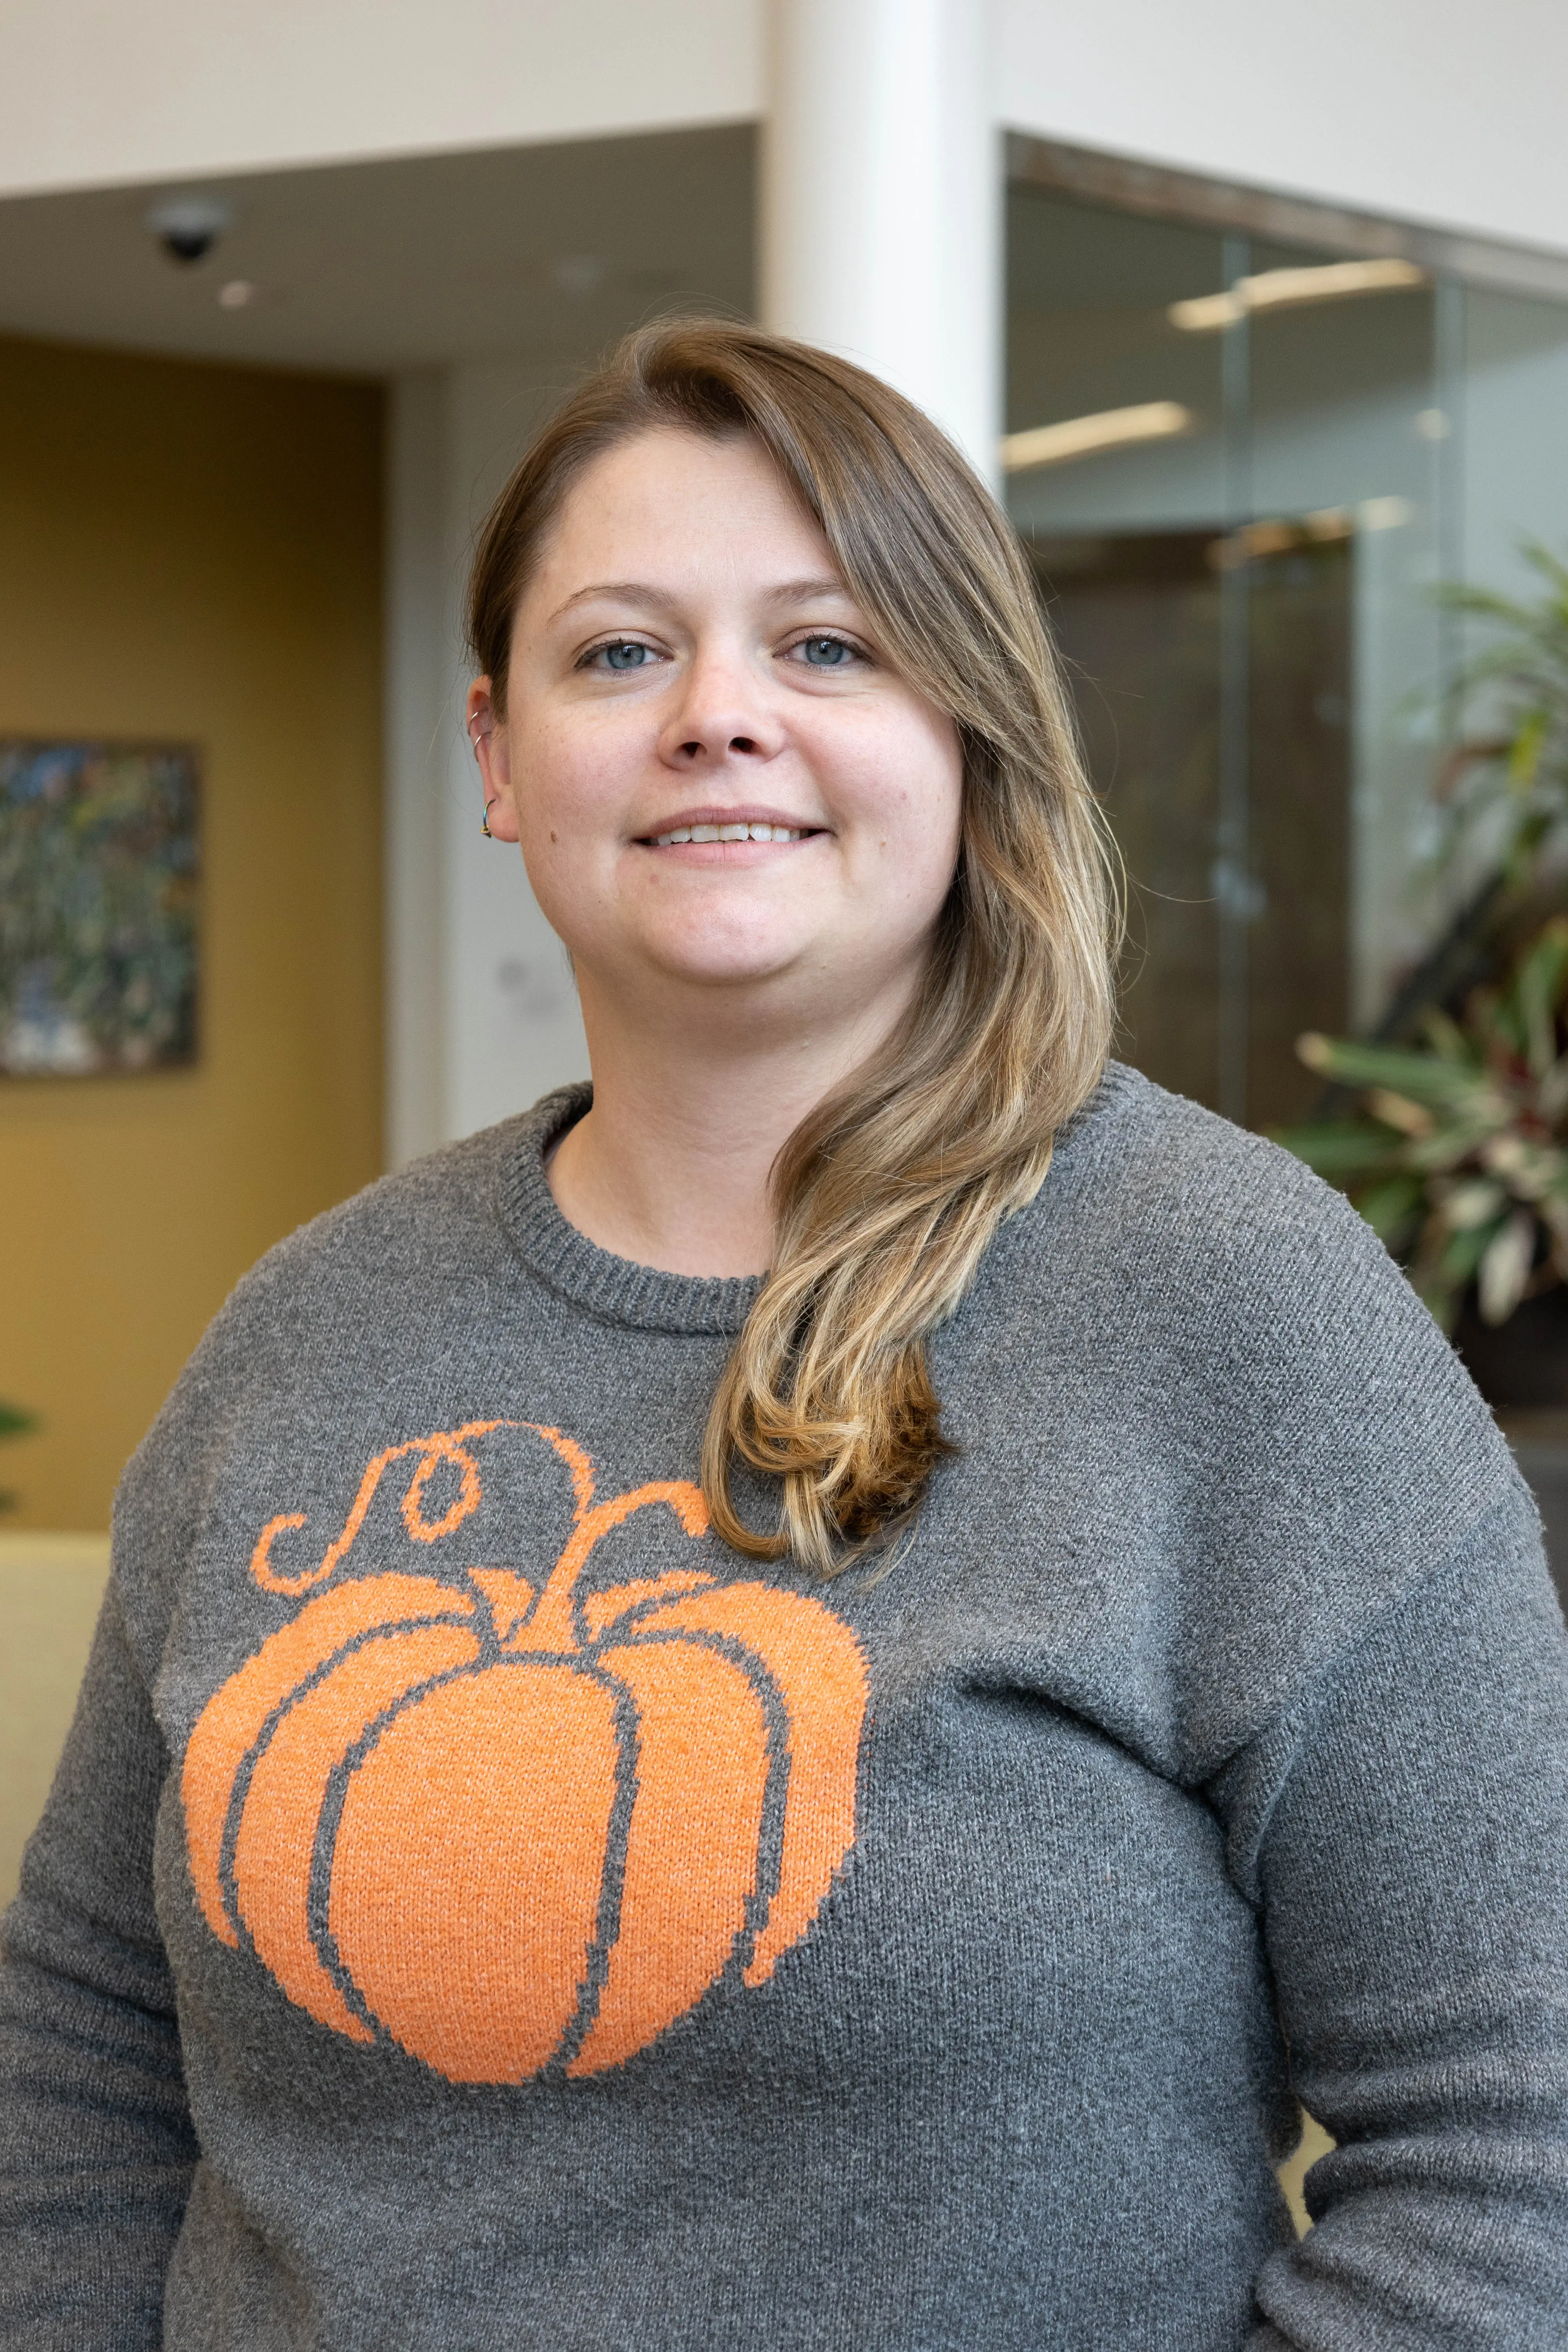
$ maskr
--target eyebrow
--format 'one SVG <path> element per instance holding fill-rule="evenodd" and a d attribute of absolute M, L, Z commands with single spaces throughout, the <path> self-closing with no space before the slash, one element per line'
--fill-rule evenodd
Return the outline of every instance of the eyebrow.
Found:
<path fill-rule="evenodd" d="M 549 616 L 552 622 L 563 617 L 582 604 L 600 600 L 619 602 L 666 609 L 675 599 L 651 584 L 631 581 L 592 583 L 574 593 Z M 846 602 L 852 601 L 842 581 L 831 574 L 784 583 L 767 591 L 763 601 L 771 604 L 783 605 L 836 597 Z"/>

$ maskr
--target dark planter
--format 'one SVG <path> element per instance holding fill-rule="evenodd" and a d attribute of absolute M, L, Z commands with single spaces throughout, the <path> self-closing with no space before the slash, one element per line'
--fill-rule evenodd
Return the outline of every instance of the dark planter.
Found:
<path fill-rule="evenodd" d="M 1469 1301 L 1453 1334 L 1455 1343 L 1486 1400 L 1498 1411 L 1549 1410 L 1568 1412 L 1568 1288 L 1560 1284 L 1522 1302 L 1503 1325 L 1484 1324 Z"/>

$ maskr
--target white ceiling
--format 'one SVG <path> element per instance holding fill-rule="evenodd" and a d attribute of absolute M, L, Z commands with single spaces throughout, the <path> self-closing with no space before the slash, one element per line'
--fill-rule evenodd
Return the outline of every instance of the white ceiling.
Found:
<path fill-rule="evenodd" d="M 215 359 L 376 375 L 497 353 L 585 354 L 652 311 L 690 305 L 746 316 L 753 299 L 754 130 L 732 126 L 275 172 L 199 182 L 32 196 L 0 201 L 0 332 Z M 193 266 L 171 261 L 143 223 L 159 198 L 195 190 L 232 207 L 233 224 L 208 257 Z M 223 307 L 218 291 L 238 280 L 257 289 L 247 307 Z"/>

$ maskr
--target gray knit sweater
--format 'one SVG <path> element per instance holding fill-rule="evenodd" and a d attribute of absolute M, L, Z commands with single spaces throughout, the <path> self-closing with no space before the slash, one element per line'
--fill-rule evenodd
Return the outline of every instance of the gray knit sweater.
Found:
<path fill-rule="evenodd" d="M 554 1210 L 540 1153 L 582 1098 L 563 1096 L 372 1189 L 274 1251 L 218 1317 L 122 1484 L 111 1584 L 74 1729 L 5 1929 L 0 1991 L 0 2344 L 28 2352 L 277 2347 L 822 2352 L 1396 2352 L 1568 2346 L 1568 1674 L 1531 1504 L 1468 1380 L 1367 1229 L 1292 1160 L 1114 1069 L 931 1352 L 950 1437 L 910 1552 L 881 1580 L 757 1570 L 716 1543 L 694 1481 L 707 1400 L 755 1286 L 652 1273 L 597 1251 Z M 1341 2142 L 1308 2184 L 1317 2229 L 1297 2245 L 1270 2168 L 1292 2138 L 1299 2096 Z"/>

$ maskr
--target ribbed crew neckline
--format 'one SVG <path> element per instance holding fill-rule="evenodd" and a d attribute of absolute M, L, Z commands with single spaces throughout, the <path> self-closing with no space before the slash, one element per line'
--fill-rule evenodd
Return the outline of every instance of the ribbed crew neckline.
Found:
<path fill-rule="evenodd" d="M 592 1243 L 565 1219 L 553 1199 L 545 1172 L 545 1159 L 555 1140 L 592 1106 L 592 1083 L 583 1081 L 548 1094 L 510 1127 L 499 1180 L 500 1214 L 521 1257 L 552 1289 L 604 1319 L 632 1328 L 698 1335 L 732 1336 L 738 1333 L 762 1287 L 763 1277 L 700 1277 L 680 1276 L 620 1258 Z M 1085 1129 L 1126 1094 L 1131 1073 L 1111 1061 L 1089 1097 L 1059 1131 L 1054 1166 L 1059 1176 L 1064 1150 L 1080 1146 Z"/>
<path fill-rule="evenodd" d="M 512 1129 L 500 1172 L 499 1204 L 502 1220 L 523 1260 L 552 1289 L 603 1319 L 631 1328 L 691 1335 L 732 1336 L 740 1331 L 762 1286 L 762 1277 L 691 1277 L 646 1266 L 606 1252 L 575 1229 L 563 1214 L 550 1190 L 543 1163 L 552 1143 L 591 1107 L 592 1084 L 581 1083 L 545 1096 Z"/>

